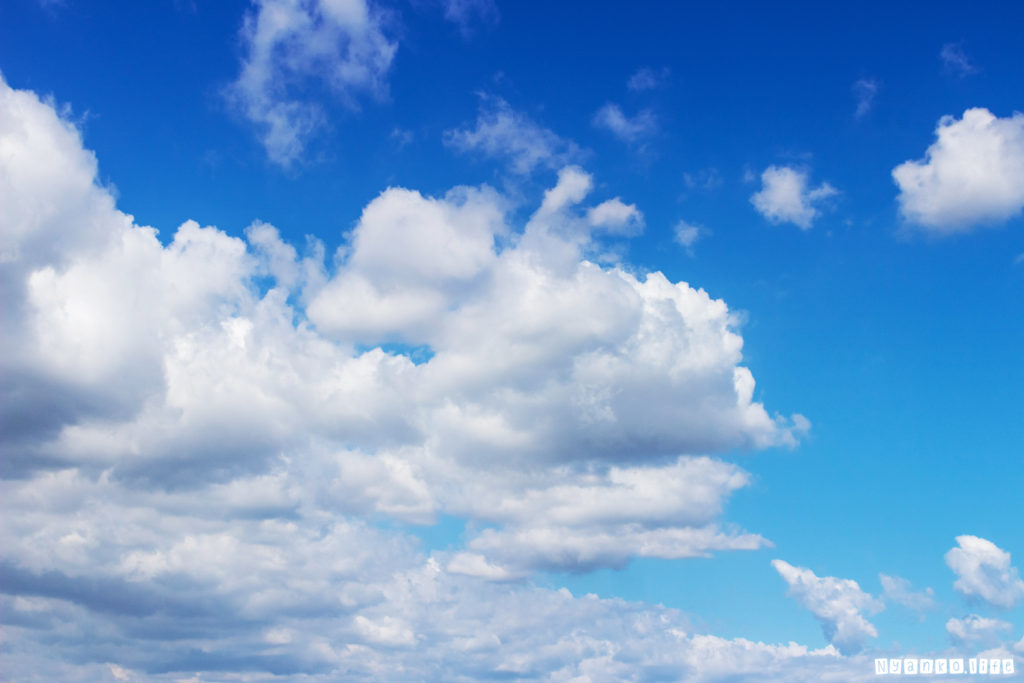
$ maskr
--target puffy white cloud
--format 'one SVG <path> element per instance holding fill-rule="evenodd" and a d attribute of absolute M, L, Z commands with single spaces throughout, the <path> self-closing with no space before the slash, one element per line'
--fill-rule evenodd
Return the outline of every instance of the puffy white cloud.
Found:
<path fill-rule="evenodd" d="M 650 109 L 639 110 L 633 117 L 628 117 L 617 103 L 606 103 L 595 114 L 593 118 L 593 126 L 607 130 L 623 141 L 629 143 L 636 143 L 654 134 L 658 127 L 656 118 Z"/>
<path fill-rule="evenodd" d="M 815 219 L 820 215 L 819 205 L 824 200 L 839 193 L 826 181 L 816 188 L 809 188 L 807 172 L 790 167 L 769 166 L 761 175 L 762 189 L 751 196 L 751 202 L 759 213 L 773 223 L 790 222 L 805 230 L 811 228 Z"/>
<path fill-rule="evenodd" d="M 435 323 L 460 292 L 493 265 L 495 240 L 505 232 L 502 200 L 492 191 L 458 187 L 442 199 L 425 198 L 419 192 L 391 187 L 366 207 L 353 234 L 344 272 L 335 278 L 312 299 L 308 313 L 321 330 L 337 333 L 367 343 L 396 338 L 423 338 L 427 332 L 416 332 Z"/>
<path fill-rule="evenodd" d="M 789 595 L 793 597 L 811 612 L 821 624 L 825 637 L 843 653 L 851 653 L 859 651 L 867 639 L 877 637 L 877 629 L 862 615 L 863 610 L 872 613 L 882 610 L 884 606 L 880 601 L 862 590 L 854 580 L 831 577 L 819 577 L 809 569 L 793 566 L 777 558 L 772 564 L 789 586 Z"/>
<path fill-rule="evenodd" d="M 929 610 L 935 607 L 934 592 L 931 588 L 926 588 L 924 592 L 913 592 L 911 582 L 904 578 L 879 573 L 879 578 L 883 587 L 885 599 L 892 601 L 914 610 L 919 611 Z"/>
<path fill-rule="evenodd" d="M 1011 555 L 986 539 L 969 535 L 963 535 L 956 538 L 958 545 L 945 554 L 945 562 L 958 577 L 954 584 L 954 589 L 968 598 L 979 598 L 997 607 L 1010 608 L 1014 606 L 1024 598 L 1024 583 L 1021 579 L 1017 568 L 1011 565 Z"/>
<path fill-rule="evenodd" d="M 543 127 L 524 113 L 516 111 L 503 99 L 495 96 L 481 95 L 480 109 L 474 128 L 459 128 L 446 131 L 444 137 L 445 144 L 463 152 L 479 152 L 486 156 L 507 159 L 513 172 L 527 175 L 539 166 L 555 169 L 577 160 L 582 156 L 582 152 L 576 144 Z"/>
<path fill-rule="evenodd" d="M 626 204 L 618 197 L 605 201 L 589 209 L 587 213 L 587 219 L 592 226 L 604 229 L 610 233 L 634 236 L 642 232 L 644 224 L 643 214 L 638 210 L 634 204 Z"/>
<path fill-rule="evenodd" d="M 229 101 L 258 128 L 269 159 L 286 167 L 299 159 L 309 138 L 324 122 L 325 114 L 319 105 L 296 97 L 296 83 L 312 80 L 319 82 L 346 106 L 356 108 L 358 93 L 366 92 L 379 97 L 387 91 L 385 78 L 397 49 L 397 43 L 385 36 L 383 16 L 364 0 L 257 0 L 255 12 L 247 15 L 241 33 L 245 54 L 239 76 L 225 91 Z"/>
<path fill-rule="evenodd" d="M 962 644 L 972 644 L 979 641 L 991 643 L 998 640 L 1000 632 L 1007 631 L 1012 628 L 1012 624 L 1001 620 L 982 617 L 973 613 L 963 619 L 952 618 L 948 620 L 945 627 L 947 632 L 955 643 Z"/>
<path fill-rule="evenodd" d="M 704 453 L 795 442 L 807 421 L 772 417 L 754 398 L 754 377 L 742 364 L 742 339 L 727 304 L 690 285 L 588 261 L 599 231 L 634 216 L 622 200 L 586 205 L 594 181 L 579 168 L 566 168 L 526 226 L 509 226 L 504 199 L 488 188 L 458 188 L 440 198 L 392 187 L 368 204 L 330 272 L 316 242 L 302 255 L 269 224 L 253 223 L 241 238 L 189 221 L 165 243 L 115 208 L 76 132 L 32 93 L 14 91 L 0 80 L 0 193 L 5 245 L 0 270 L 9 298 L 0 335 L 4 425 L 0 581 L 7 675 L 65 680 L 109 680 L 220 671 L 266 678 L 473 679 L 487 672 L 558 678 L 632 675 L 639 663 L 653 674 L 702 680 L 757 670 L 781 680 L 845 680 L 854 667 L 833 652 L 685 634 L 685 620 L 670 610 L 539 589 L 512 580 L 548 567 L 573 570 L 622 565 L 631 557 L 685 557 L 764 546 L 766 540 L 720 520 L 730 495 L 749 483 L 745 470 Z M 429 525 L 441 513 L 469 521 L 462 545 L 426 557 L 409 536 L 377 527 L 382 519 Z M 34 164 L 47 159 L 48 183 Z"/>
<path fill-rule="evenodd" d="M 1002 223 L 1019 214 L 1024 208 L 1024 114 L 1017 112 L 1010 117 L 999 118 L 983 107 L 965 110 L 961 119 L 946 115 L 938 123 L 935 142 L 927 149 L 923 160 L 905 162 L 893 169 L 892 175 L 900 190 L 898 197 L 901 213 L 906 220 L 919 225 L 930 234 L 945 235 L 970 231 L 978 226 Z"/>
<path fill-rule="evenodd" d="M 127 227 L 132 217 L 116 212 L 110 192 L 95 185 L 97 162 L 94 154 L 82 148 L 79 133 L 73 125 L 59 117 L 50 105 L 41 101 L 33 93 L 11 89 L 4 83 L 0 90 L 0 152 L 5 164 L 18 168 L 18 173 L 6 173 L 0 177 L 0 205 L 3 209 L 0 237 L 0 262 L 8 272 L 24 273 L 26 269 L 49 263 L 64 264 L 70 254 L 101 246 L 108 241 L 112 219 Z M 73 223 L 75 230 L 67 230 Z"/>

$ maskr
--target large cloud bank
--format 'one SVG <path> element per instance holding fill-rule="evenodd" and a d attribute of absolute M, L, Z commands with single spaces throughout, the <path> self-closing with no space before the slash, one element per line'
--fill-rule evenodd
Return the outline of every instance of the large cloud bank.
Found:
<path fill-rule="evenodd" d="M 0 83 L 0 271 L 7 299 L 0 328 L 3 445 L 2 601 L 7 668 L 15 676 L 121 680 L 197 671 L 407 680 L 505 677 L 707 679 L 749 670 L 790 680 L 850 679 L 837 652 L 694 636 L 679 613 L 612 600 L 578 598 L 515 581 L 544 568 L 575 571 L 622 566 L 632 557 L 682 558 L 764 546 L 766 539 L 720 521 L 728 497 L 749 482 L 744 470 L 707 453 L 794 443 L 807 422 L 773 417 L 754 398 L 754 377 L 741 363 L 741 339 L 727 304 L 688 284 L 591 263 L 601 232 L 621 230 L 637 213 L 606 210 L 594 221 L 587 173 L 568 166 L 525 227 L 508 224 L 505 198 L 488 188 L 456 188 L 441 198 L 393 187 L 369 202 L 332 270 L 317 243 L 301 255 L 271 225 L 255 222 L 242 239 L 189 220 L 167 242 L 117 209 L 77 131 L 35 95 Z M 462 547 L 426 553 L 389 523 L 432 524 L 442 514 L 469 521 Z"/>

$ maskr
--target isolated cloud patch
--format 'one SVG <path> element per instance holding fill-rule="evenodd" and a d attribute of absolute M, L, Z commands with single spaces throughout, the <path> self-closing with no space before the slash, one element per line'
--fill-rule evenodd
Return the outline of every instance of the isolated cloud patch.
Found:
<path fill-rule="evenodd" d="M 245 52 L 239 76 L 226 90 L 226 96 L 243 116 L 255 124 L 270 160 L 286 167 L 300 158 L 309 139 L 325 122 L 325 114 L 320 106 L 302 96 L 305 86 L 312 84 L 325 88 L 344 105 L 356 109 L 359 95 L 383 96 L 387 89 L 385 78 L 397 49 L 397 43 L 385 35 L 382 15 L 364 0 L 333 2 L 326 0 L 256 0 L 256 10 L 246 16 L 241 35 Z"/>
<path fill-rule="evenodd" d="M 681 220 L 674 226 L 674 240 L 683 247 L 690 256 L 693 256 L 695 246 L 698 241 L 711 232 L 702 226 L 690 223 L 686 221 Z"/>
<path fill-rule="evenodd" d="M 878 633 L 874 626 L 863 616 L 862 612 L 875 613 L 885 608 L 879 600 L 862 590 L 854 580 L 831 577 L 819 577 L 809 569 L 793 566 L 781 560 L 772 560 L 772 565 L 789 586 L 789 594 L 812 613 L 821 624 L 825 638 L 845 654 L 859 652 L 867 639 L 877 637 Z"/>
<path fill-rule="evenodd" d="M 671 73 L 669 67 L 663 67 L 659 69 L 655 69 L 651 67 L 641 67 L 631 75 L 627 82 L 627 87 L 630 91 L 637 92 L 641 92 L 656 89 L 664 85 L 667 81 Z"/>
<path fill-rule="evenodd" d="M 924 160 L 904 162 L 892 170 L 892 175 L 901 192 L 897 197 L 903 218 L 931 234 L 944 235 L 967 232 L 981 226 L 1002 223 L 1020 214 L 1024 206 L 1024 114 L 1017 112 L 1010 117 L 999 118 L 983 107 L 965 110 L 961 120 L 948 115 L 940 119 L 936 132 L 936 140 L 926 151 Z"/>
<path fill-rule="evenodd" d="M 967 55 L 961 42 L 945 43 L 940 50 L 939 57 L 946 72 L 961 78 L 978 73 L 979 70 Z"/>
<path fill-rule="evenodd" d="M 595 114 L 593 118 L 593 125 L 598 128 L 607 130 L 621 140 L 628 143 L 638 143 L 654 134 L 658 127 L 657 120 L 653 112 L 649 109 L 642 109 L 632 116 L 625 114 L 619 105 L 614 103 L 606 103 Z"/>
<path fill-rule="evenodd" d="M 805 230 L 810 229 L 814 221 L 821 213 L 820 207 L 823 201 L 839 193 L 827 181 L 815 188 L 809 187 L 808 174 L 804 171 L 790 167 L 769 166 L 761 175 L 762 189 L 751 196 L 750 201 L 758 212 L 772 223 L 792 223 Z"/>
<path fill-rule="evenodd" d="M 513 172 L 526 175 L 538 167 L 557 168 L 579 159 L 583 154 L 576 144 L 543 127 L 527 115 L 512 108 L 503 98 L 481 94 L 479 113 L 474 126 L 452 129 L 445 132 L 444 139 L 445 144 L 461 152 L 480 154 L 484 156 L 506 160 Z"/>
<path fill-rule="evenodd" d="M 997 607 L 1012 608 L 1024 598 L 1024 583 L 1021 579 L 1017 568 L 1011 565 L 1011 555 L 986 539 L 969 535 L 963 535 L 956 538 L 958 546 L 945 553 L 945 562 L 958 577 L 953 587 L 956 591 L 969 598 L 979 598 Z"/>
<path fill-rule="evenodd" d="M 935 607 L 934 592 L 931 588 L 927 588 L 922 592 L 913 591 L 909 580 L 899 577 L 879 573 L 879 578 L 883 587 L 885 599 L 895 602 L 916 611 L 922 611 L 931 609 Z"/>
<path fill-rule="evenodd" d="M 856 100 L 855 118 L 862 118 L 868 114 L 873 107 L 879 88 L 879 84 L 877 80 L 872 78 L 860 78 L 852 85 L 852 90 Z"/>

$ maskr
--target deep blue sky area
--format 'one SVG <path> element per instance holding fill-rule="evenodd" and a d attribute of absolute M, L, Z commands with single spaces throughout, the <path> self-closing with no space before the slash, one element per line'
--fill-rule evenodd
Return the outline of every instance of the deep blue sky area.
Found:
<path fill-rule="evenodd" d="M 81 133 L 81 146 L 96 153 L 99 185 L 116 198 L 117 209 L 154 228 L 165 247 L 187 219 L 240 238 L 255 220 L 274 225 L 302 256 L 308 235 L 326 246 L 325 277 L 340 288 L 364 209 L 390 187 L 442 198 L 455 186 L 494 188 L 515 243 L 565 167 L 590 174 L 594 186 L 582 207 L 617 198 L 643 215 L 636 227 L 587 240 L 582 256 L 642 278 L 658 271 L 723 301 L 734 316 L 733 329 L 744 338 L 741 364 L 754 374 L 754 397 L 781 426 L 797 413 L 811 422 L 791 443 L 761 443 L 743 433 L 707 453 L 673 453 L 736 464 L 750 479 L 708 516 L 722 529 L 744 530 L 768 540 L 759 550 L 707 550 L 705 558 L 627 551 L 623 560 L 559 565 L 559 558 L 520 561 L 529 567 L 494 590 L 568 590 L 681 610 L 690 632 L 851 652 L 954 652 L 970 655 L 985 648 L 1024 657 L 1024 4 L 1017 2 L 493 2 L 490 0 L 401 0 L 370 3 L 370 24 L 395 51 L 368 86 L 333 74 L 348 39 L 342 26 L 325 44 L 343 46 L 306 59 L 323 34 L 297 32 L 267 53 L 269 77 L 262 91 L 231 99 L 245 65 L 256 60 L 251 36 L 242 28 L 277 6 L 318 16 L 329 0 L 9 0 L 0 6 L 0 74 L 10 89 L 33 92 Z M 412 544 L 417 557 L 441 558 L 478 551 L 481 529 L 513 527 L 503 513 L 480 514 L 432 489 L 437 504 L 430 519 L 396 512 L 385 494 L 374 504 L 352 499 L 303 520 L 353 519 Z M 298 324 L 339 346 L 401 355 L 403 339 L 430 352 L 413 359 L 428 366 L 434 350 L 406 329 L 380 339 L 357 335 L 314 302 L 313 285 L 288 299 Z M 320 118 L 282 163 L 254 112 L 260 105 L 310 107 Z M 403 631 L 406 612 L 381 609 L 343 632 L 418 651 Z M 19 668 L 41 657 L 72 662 L 82 644 L 49 645 L 20 635 L 15 650 Z M 983 580 L 967 589 L 969 571 L 947 558 L 958 536 L 993 545 L 977 551 Z M 376 671 L 377 663 L 308 665 L 310 653 L 291 653 L 284 681 L 321 665 L 334 672 Z M 388 450 L 393 436 L 384 417 L 362 448 L 367 458 L 412 457 Z M 264 642 L 290 648 L 281 628 L 304 633 L 288 608 L 268 618 Z M 926 607 L 902 605 L 880 573 L 907 580 Z M 163 666 L 136 654 L 112 661 L 146 680 Z M 918 188 L 895 179 L 893 170 L 917 160 L 931 174 Z M 441 287 L 450 314 L 482 280 Z M 429 266 L 430 256 L 394 243 L 409 273 Z M 90 476 L 120 478 L 112 455 L 102 466 L 66 465 Z M 516 167 L 517 145 L 547 145 L 528 168 Z M 365 500 L 382 488 L 370 480 L 371 465 L 342 476 L 365 482 Z M 504 112 L 506 136 L 481 134 L 481 123 Z M 779 680 L 815 680 L 816 669 L 779 668 Z M 347 445 L 342 417 L 315 423 Z M 436 663 L 409 660 L 409 671 L 454 675 Z M 441 420 L 423 444 L 439 444 L 456 428 Z M 531 673 L 544 679 L 574 669 L 537 664 Z M 969 129 L 967 110 L 986 109 L 992 120 Z M 137 653 L 140 640 L 118 641 L 105 651 Z M 172 448 L 200 448 L 166 426 Z M 771 193 L 776 171 L 800 186 Z M 825 576 L 856 581 L 857 591 L 820 582 Z M 11 554 L 11 565 L 35 572 L 44 566 Z M 785 573 L 803 567 L 814 577 L 809 585 Z M 956 635 L 969 616 L 1007 623 L 971 622 L 972 632 Z M 246 640 L 241 655 L 267 655 Z M 854 601 L 850 623 L 834 615 Z M 224 664 L 226 671 L 260 671 L 260 667 Z"/>

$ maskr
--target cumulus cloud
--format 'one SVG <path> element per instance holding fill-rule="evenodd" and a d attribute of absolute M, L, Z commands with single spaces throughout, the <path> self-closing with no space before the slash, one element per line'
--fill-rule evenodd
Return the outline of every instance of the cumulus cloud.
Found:
<path fill-rule="evenodd" d="M 945 554 L 945 562 L 958 577 L 953 587 L 956 591 L 969 598 L 979 598 L 997 607 L 1012 608 L 1024 598 L 1024 583 L 1021 579 L 1017 568 L 1011 565 L 1011 555 L 986 539 L 969 535 L 963 535 L 956 538 L 958 545 Z"/>
<path fill-rule="evenodd" d="M 916 611 L 925 611 L 935 607 L 934 592 L 931 588 L 927 588 L 922 592 L 914 592 L 909 580 L 899 577 L 879 574 L 880 581 L 883 587 L 885 599 L 895 602 Z"/>
<path fill-rule="evenodd" d="M 880 601 L 862 590 L 854 580 L 831 577 L 819 577 L 808 569 L 791 565 L 781 560 L 772 560 L 772 565 L 789 586 L 789 594 L 812 613 L 821 624 L 826 639 L 844 653 L 853 653 L 859 651 L 867 639 L 877 637 L 877 630 L 863 615 L 864 610 L 870 613 L 881 611 L 885 606 Z"/>
<path fill-rule="evenodd" d="M 656 69 L 649 67 L 641 67 L 631 75 L 627 82 L 627 87 L 630 91 L 639 92 L 656 89 L 665 84 L 669 77 L 670 71 L 668 67 L 663 67 L 660 69 Z"/>
<path fill-rule="evenodd" d="M 481 94 L 480 110 L 474 127 L 459 128 L 446 131 L 444 137 L 445 144 L 462 152 L 479 153 L 485 156 L 507 160 L 513 173 L 530 174 L 538 166 L 556 169 L 580 158 L 583 153 L 574 142 L 563 138 L 539 124 L 524 113 L 516 111 L 503 98 Z"/>
<path fill-rule="evenodd" d="M 595 114 L 592 121 L 594 126 L 608 131 L 624 142 L 632 144 L 637 143 L 653 135 L 657 130 L 657 121 L 653 112 L 649 109 L 642 109 L 631 117 L 625 114 L 619 105 L 614 103 L 606 103 Z"/>
<path fill-rule="evenodd" d="M 1018 112 L 1001 119 L 982 107 L 965 110 L 961 120 L 948 115 L 940 119 L 936 132 L 936 141 L 926 150 L 925 159 L 905 162 L 893 169 L 892 175 L 900 190 L 898 200 L 903 218 L 938 236 L 967 232 L 979 226 L 1002 223 L 1020 214 L 1024 206 L 1024 114 Z"/>
<path fill-rule="evenodd" d="M 839 193 L 827 181 L 815 188 L 810 188 L 807 172 L 791 167 L 769 166 L 761 175 L 762 189 L 752 195 L 750 199 L 756 210 L 772 223 L 790 222 L 805 230 L 810 229 L 815 219 L 820 216 L 820 206 L 823 201 Z"/>
<path fill-rule="evenodd" d="M 318 104 L 302 98 L 300 94 L 307 84 L 316 83 L 327 89 L 346 106 L 357 109 L 360 93 L 381 97 L 387 92 L 386 77 L 397 49 L 397 43 L 386 36 L 383 15 L 364 0 L 340 2 L 329 0 L 257 0 L 255 11 L 247 15 L 241 33 L 245 53 L 239 76 L 225 91 L 228 100 L 243 116 L 255 124 L 270 160 L 286 167 L 300 158 L 309 139 L 325 122 L 327 116 Z"/>
<path fill-rule="evenodd" d="M 1012 628 L 1011 624 L 1002 620 L 986 618 L 973 614 L 962 619 L 952 618 L 948 620 L 945 627 L 953 642 L 960 645 L 983 643 L 992 644 L 998 641 L 1001 632 L 1008 631 Z"/>
<path fill-rule="evenodd" d="M 604 230 L 610 233 L 634 236 L 642 232 L 644 225 L 643 215 L 634 204 L 627 204 L 617 197 L 605 201 L 587 210 L 587 220 L 593 226 Z"/>
<path fill-rule="evenodd" d="M 773 417 L 756 400 L 735 317 L 724 302 L 684 282 L 597 265 L 585 258 L 603 234 L 639 220 L 639 210 L 619 199 L 587 203 L 594 180 L 580 168 L 566 167 L 526 225 L 510 224 L 504 198 L 490 188 L 455 188 L 439 198 L 392 187 L 368 203 L 331 268 L 315 239 L 301 252 L 268 223 L 254 222 L 240 238 L 188 220 L 166 241 L 116 208 L 76 130 L 36 96 L 0 83 L 0 206 L 4 229 L 0 272 L 7 296 L 0 333 L 2 448 L 0 606 L 5 622 L 5 675 L 62 680 L 118 680 L 215 671 L 260 678 L 461 680 L 498 672 L 515 677 L 565 678 L 634 673 L 639 662 L 654 675 L 702 680 L 756 670 L 781 680 L 846 680 L 853 667 L 834 652 L 688 634 L 686 620 L 671 610 L 534 588 L 520 580 L 545 567 L 575 571 L 622 565 L 634 556 L 678 558 L 765 546 L 767 540 L 722 520 L 729 497 L 750 482 L 744 469 L 707 453 L 795 443 L 807 420 Z M 441 514 L 469 521 L 461 545 L 426 555 L 412 538 L 379 522 L 430 524 Z"/>

